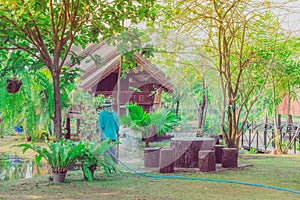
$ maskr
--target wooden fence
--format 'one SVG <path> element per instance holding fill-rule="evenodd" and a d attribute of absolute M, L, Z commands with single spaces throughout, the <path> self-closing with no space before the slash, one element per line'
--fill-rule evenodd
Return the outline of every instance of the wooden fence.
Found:
<path fill-rule="evenodd" d="M 295 155 L 297 152 L 297 148 L 300 144 L 300 126 L 293 124 L 284 124 L 278 127 L 278 134 L 276 134 L 274 128 L 274 124 L 269 123 L 267 124 L 262 124 L 255 126 L 256 127 L 251 126 L 245 131 L 241 137 L 240 143 L 243 148 L 249 150 L 253 148 L 259 152 L 271 152 L 275 147 L 276 138 L 280 140 L 281 146 L 284 151 L 293 151 Z"/>

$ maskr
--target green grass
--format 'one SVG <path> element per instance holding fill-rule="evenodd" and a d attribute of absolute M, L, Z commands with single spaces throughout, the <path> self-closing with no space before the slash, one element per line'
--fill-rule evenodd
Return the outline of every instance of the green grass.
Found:
<path fill-rule="evenodd" d="M 170 145 L 170 140 L 162 140 L 164 141 L 156 142 L 151 142 L 149 143 L 150 147 L 163 147 L 161 148 L 165 147 L 169 147 Z M 139 144 L 139 145 L 141 148 L 145 148 L 145 142 L 140 141 Z"/>
<path fill-rule="evenodd" d="M 123 173 L 110 177 L 104 176 L 102 171 L 97 170 L 95 174 L 95 182 L 83 182 L 83 175 L 81 170 L 68 172 L 65 183 L 59 184 L 49 181 L 49 175 L 40 176 L 30 179 L 15 180 L 0 182 L 0 199 L 87 199 L 96 199 L 113 200 L 117 199 L 136 200 L 158 200 L 162 199 L 171 200 L 202 200 L 245 200 L 269 200 L 293 200 L 299 199 L 300 195 L 266 188 L 209 181 L 171 179 L 162 179 L 145 177 L 134 174 L 121 167 Z M 239 156 L 239 164 L 250 164 L 251 166 L 236 169 L 210 173 L 202 173 L 198 171 L 177 172 L 171 175 L 194 178 L 207 178 L 221 180 L 230 180 L 240 182 L 246 182 L 254 184 L 260 184 L 293 190 L 300 191 L 300 155 L 294 155 L 272 156 L 257 154 L 244 154 Z M 7 138 L 0 139 L 1 151 L 20 153 L 17 149 L 9 149 L 9 145 L 21 142 L 24 139 L 15 139 L 11 141 Z M 142 166 L 143 160 L 137 162 L 129 161 L 131 167 L 138 169 Z M 154 146 L 170 146 L 166 141 L 161 143 L 150 143 Z M 147 172 L 152 175 L 163 175 L 156 172 Z M 29 151 L 26 157 L 32 157 Z"/>
<path fill-rule="evenodd" d="M 227 183 L 191 180 L 165 179 L 157 179 L 144 177 L 131 173 L 125 172 L 112 177 L 104 177 L 101 171 L 97 171 L 95 175 L 96 180 L 93 182 L 84 182 L 82 172 L 80 171 L 68 172 L 66 183 L 58 184 L 52 182 L 48 180 L 48 176 L 43 176 L 31 179 L 17 180 L 12 181 L 0 182 L 0 199 L 148 199 L 166 199 L 170 200 L 181 199 L 252 199 L 265 199 L 283 199 L 287 200 L 292 199 L 299 199 L 300 195 L 272 189 Z M 239 157 L 239 163 L 243 163 L 252 164 L 253 166 L 246 167 L 233 170 L 228 170 L 216 173 L 184 172 L 176 173 L 171 175 L 190 177 L 196 177 L 247 182 L 255 184 L 262 184 L 299 191 L 300 182 L 299 175 L 300 158 L 296 156 L 281 156 L 251 155 L 244 155 Z M 151 172 L 152 175 L 162 175 L 156 172 Z"/>

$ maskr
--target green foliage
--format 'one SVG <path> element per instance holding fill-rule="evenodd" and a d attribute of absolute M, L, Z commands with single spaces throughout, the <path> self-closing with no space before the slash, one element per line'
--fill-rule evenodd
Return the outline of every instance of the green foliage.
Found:
<path fill-rule="evenodd" d="M 30 149 L 36 152 L 35 159 L 36 163 L 40 164 L 43 157 L 51 167 L 53 173 L 65 173 L 68 169 L 69 165 L 74 163 L 78 161 L 82 163 L 84 174 L 88 179 L 89 181 L 93 181 L 92 173 L 89 167 L 93 166 L 97 166 L 99 168 L 103 168 L 107 176 L 111 175 L 111 171 L 117 172 L 117 167 L 115 163 L 112 159 L 107 153 L 110 148 L 115 145 L 120 144 L 120 142 L 111 142 L 109 138 L 101 142 L 95 139 L 76 142 L 69 140 L 65 140 L 62 137 L 59 141 L 47 143 L 48 148 L 37 146 L 33 143 L 25 143 L 14 146 L 23 148 L 23 153 Z"/>
<path fill-rule="evenodd" d="M 217 134 L 220 133 L 220 126 L 219 128 L 220 119 L 219 115 L 213 112 L 210 112 L 208 116 L 207 116 L 205 120 L 206 120 L 204 127 L 204 132 L 213 134 Z"/>
<path fill-rule="evenodd" d="M 0 78 L 0 86 L 1 90 L 0 99 L 0 118 L 3 120 L 2 125 L 3 129 L 4 129 L 11 133 L 13 132 L 13 128 L 16 124 L 17 126 L 23 125 L 28 134 L 34 138 L 34 129 L 36 121 L 34 118 L 35 114 L 36 103 L 35 94 L 32 90 L 32 74 L 28 73 L 19 73 L 19 77 L 22 77 L 22 85 L 20 91 L 14 94 L 8 93 L 6 88 L 7 84 L 7 79 L 9 75 L 4 75 L 6 76 Z M 25 119 L 25 113 L 27 114 Z"/>
<path fill-rule="evenodd" d="M 150 119 L 150 114 L 145 112 L 142 107 L 136 104 L 127 104 L 126 107 L 129 111 L 129 116 L 135 126 L 141 127 L 145 127 L 149 126 L 151 122 Z M 124 118 L 126 118 L 125 116 Z"/>
<path fill-rule="evenodd" d="M 257 150 L 255 148 L 251 148 L 249 151 L 249 154 L 257 154 Z"/>
<path fill-rule="evenodd" d="M 138 71 L 136 67 L 137 66 L 136 61 L 136 57 L 135 59 L 134 53 L 138 52 L 142 55 L 147 58 L 153 57 L 154 51 L 153 47 L 149 44 L 144 45 L 141 37 L 145 37 L 145 33 L 136 28 L 128 29 L 124 27 L 124 31 L 120 32 L 110 36 L 107 40 L 107 43 L 113 45 L 117 47 L 117 53 L 120 53 L 122 56 L 122 76 L 126 76 L 126 72 L 127 73 L 132 70 L 136 73 Z"/>
<path fill-rule="evenodd" d="M 156 130 L 159 136 L 160 135 L 164 135 L 167 133 L 171 132 L 178 124 L 178 118 L 173 111 L 169 110 L 162 109 L 158 109 L 151 114 L 151 123 L 155 125 Z"/>
<path fill-rule="evenodd" d="M 9 76 L 9 73 L 0 78 L 0 84 L 1 82 L 0 90 L 2 91 L 0 95 L 0 115 L 3 121 L 2 128 L 11 132 L 14 125 L 24 125 L 24 130 L 26 135 L 31 137 L 33 140 L 41 138 L 42 133 L 50 134 L 51 136 L 52 130 L 51 119 L 54 114 L 54 99 L 53 84 L 49 70 L 45 68 L 34 72 L 30 71 L 19 71 L 18 77 L 22 78 L 22 86 L 17 94 L 9 94 L 6 89 L 6 81 Z M 65 87 L 61 91 L 61 95 L 62 99 L 61 103 L 63 111 L 68 109 L 70 98 L 69 96 L 75 84 L 70 81 L 63 83 Z"/>
<path fill-rule="evenodd" d="M 27 73 L 35 71 L 40 67 L 42 66 L 40 62 L 36 59 L 33 58 L 33 56 L 26 52 L 20 51 L 22 50 L 8 52 L 8 53 L 3 50 L 0 50 L 0 55 L 1 53 L 0 60 L 0 77 L 4 77 L 6 76 L 12 78 L 18 79 L 22 79 L 22 74 Z"/>
<path fill-rule="evenodd" d="M 274 14 L 267 13 L 263 19 L 257 21 L 257 26 L 260 30 L 260 34 L 257 38 L 257 42 L 261 44 L 256 46 L 255 50 L 257 53 L 256 60 L 258 60 L 256 68 L 260 69 L 262 65 L 263 66 L 269 65 L 269 63 L 272 63 L 272 67 L 270 68 L 270 72 L 271 76 L 268 80 L 267 87 L 264 88 L 264 95 L 262 95 L 259 104 L 264 108 L 263 113 L 265 115 L 270 115 L 277 116 L 277 108 L 280 103 L 285 95 L 288 94 L 291 100 L 295 99 L 299 82 L 299 72 L 300 66 L 297 60 L 294 59 L 298 57 L 298 51 L 295 45 L 299 44 L 297 38 L 291 38 L 287 37 L 285 33 L 282 31 L 275 35 L 271 33 L 275 30 L 269 28 L 267 29 L 261 27 L 260 25 L 268 23 L 272 23 L 274 24 L 279 23 Z M 263 76 L 262 73 L 255 72 L 253 78 L 258 84 Z"/>
<path fill-rule="evenodd" d="M 117 141 L 115 142 L 111 142 L 109 138 L 105 140 L 100 142 L 96 139 L 95 138 L 91 140 L 85 140 L 84 143 L 85 148 L 83 152 L 80 156 L 79 155 L 78 161 L 82 162 L 84 175 L 87 177 L 88 181 L 92 181 L 93 179 L 92 173 L 90 169 L 91 166 L 96 166 L 99 168 L 103 168 L 107 176 L 110 176 L 112 171 L 116 172 L 117 168 L 117 166 L 110 155 L 106 154 L 108 150 L 115 145 L 119 144 L 121 143 Z"/>
<path fill-rule="evenodd" d="M 15 146 L 24 148 L 23 149 L 23 153 L 30 149 L 36 152 L 37 153 L 35 157 L 36 163 L 38 164 L 40 163 L 42 158 L 44 158 L 51 167 L 53 173 L 66 173 L 70 164 L 74 163 L 78 158 L 78 157 L 84 153 L 85 147 L 83 143 L 81 142 L 74 142 L 70 140 L 65 141 L 63 137 L 60 140 L 56 142 L 52 142 L 48 143 L 48 148 L 45 148 L 40 146 L 36 146 L 34 143 L 30 144 L 26 143 L 18 145 Z"/>
<path fill-rule="evenodd" d="M 81 111 L 80 132 L 81 136 L 84 137 L 94 137 L 99 139 L 100 137 L 98 129 L 97 119 L 98 119 L 99 110 L 100 106 L 104 103 L 105 97 L 102 95 L 98 95 L 95 97 L 89 93 L 85 91 L 78 89 L 71 93 L 70 103 L 74 106 L 74 108 Z"/>
<path fill-rule="evenodd" d="M 0 29 L 0 59 L 3 58 L 12 51 L 19 50 L 26 52 L 45 66 L 51 73 L 51 77 L 53 81 L 54 98 L 54 103 L 55 114 L 52 116 L 56 138 L 59 139 L 62 135 L 62 124 L 61 99 L 66 100 L 67 96 L 61 89 L 64 85 L 58 85 L 60 78 L 64 79 L 64 83 L 74 78 L 72 70 L 66 75 L 63 69 L 64 63 L 68 58 L 72 46 L 80 46 L 84 49 L 88 43 L 99 43 L 100 36 L 104 40 L 116 33 L 124 31 L 124 20 L 130 24 L 139 23 L 144 20 L 149 19 L 153 21 L 156 16 L 154 0 L 143 0 L 132 3 L 131 1 L 99 1 L 81 0 L 57 1 L 52 0 L 48 1 L 36 1 L 8 0 L 6 1 L 0 1 L 0 26 L 6 29 Z M 80 61 L 72 56 L 69 57 L 73 63 Z M 34 68 L 34 65 L 28 65 L 27 68 Z M 71 84 L 67 86 L 73 88 Z"/>
<path fill-rule="evenodd" d="M 150 143 L 150 147 L 157 147 L 166 148 L 170 147 L 170 140 L 165 140 L 158 142 L 154 142 Z M 141 148 L 145 148 L 145 143 L 139 143 L 139 145 Z"/>
<path fill-rule="evenodd" d="M 2 127 L 9 132 L 13 131 L 12 127 L 16 125 L 23 125 L 27 135 L 35 139 L 37 122 L 36 117 L 35 110 L 38 106 L 37 99 L 37 95 L 36 91 L 34 87 L 35 82 L 33 78 L 37 68 L 41 67 L 41 62 L 33 58 L 33 56 L 26 52 L 20 51 L 13 51 L 5 52 L 4 50 L 0 50 L 0 82 L 1 86 L 0 105 L 0 116 L 3 120 Z M 8 79 L 16 79 L 21 81 L 22 85 L 19 92 L 15 94 L 11 94 L 7 92 L 6 88 Z"/>
<path fill-rule="evenodd" d="M 292 149 L 293 145 L 293 142 L 287 141 L 284 141 L 280 142 L 280 149 L 282 153 L 287 154 L 290 149 Z"/>
<path fill-rule="evenodd" d="M 155 130 L 159 135 L 164 135 L 169 132 L 173 130 L 178 124 L 179 121 L 177 117 L 173 111 L 169 110 L 167 110 L 159 109 L 153 112 L 147 113 L 144 111 L 142 107 L 136 104 L 127 104 L 126 107 L 129 111 L 129 115 L 127 116 L 122 116 L 120 120 L 123 125 L 131 128 L 136 131 L 140 131 L 145 139 L 146 145 L 147 146 L 149 145 L 147 139 L 154 134 Z"/>

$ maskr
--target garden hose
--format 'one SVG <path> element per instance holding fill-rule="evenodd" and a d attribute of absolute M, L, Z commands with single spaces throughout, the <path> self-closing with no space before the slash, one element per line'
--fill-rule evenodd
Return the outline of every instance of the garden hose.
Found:
<path fill-rule="evenodd" d="M 111 154 L 118 162 L 119 163 L 129 171 L 140 176 L 158 179 L 172 179 L 189 180 L 208 181 L 212 182 L 227 183 L 235 184 L 240 185 L 245 185 L 254 187 L 258 187 L 272 189 L 287 192 L 296 194 L 300 195 L 300 191 L 292 190 L 289 189 L 272 186 L 265 185 L 261 184 L 255 184 L 246 182 L 242 182 L 230 180 L 221 180 L 208 178 L 192 177 L 176 176 L 156 175 L 147 174 L 136 170 L 130 167 L 118 158 L 112 153 Z"/>

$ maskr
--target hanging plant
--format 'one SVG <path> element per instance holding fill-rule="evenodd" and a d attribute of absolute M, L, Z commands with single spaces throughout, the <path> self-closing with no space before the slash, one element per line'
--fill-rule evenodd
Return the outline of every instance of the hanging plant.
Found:
<path fill-rule="evenodd" d="M 25 53 L 21 51 L 14 51 L 16 52 L 12 52 L 5 54 L 4 51 L 0 57 L 0 77 L 4 77 L 7 78 L 7 91 L 10 93 L 17 93 L 22 85 L 22 80 L 21 80 L 24 75 L 33 71 L 34 71 L 42 66 L 42 64 L 38 62 L 27 53 Z M 30 71 L 28 67 L 28 66 L 31 66 Z"/>
<path fill-rule="evenodd" d="M 22 81 L 18 79 L 12 78 L 8 78 L 7 81 L 7 91 L 10 93 L 17 93 L 20 89 L 20 88 L 22 85 Z"/>

